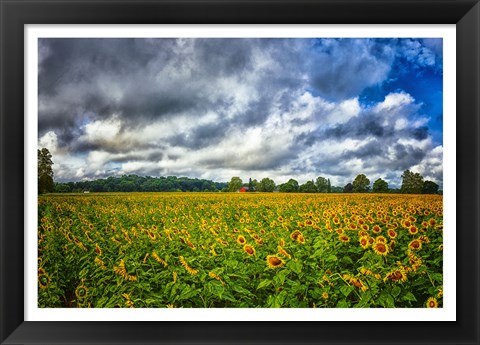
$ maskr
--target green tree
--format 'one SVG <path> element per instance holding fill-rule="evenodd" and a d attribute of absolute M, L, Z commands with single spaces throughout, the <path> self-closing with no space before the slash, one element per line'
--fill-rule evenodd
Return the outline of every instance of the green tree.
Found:
<path fill-rule="evenodd" d="M 343 193 L 352 193 L 353 191 L 353 187 L 352 183 L 349 183 L 345 185 L 343 189 Z"/>
<path fill-rule="evenodd" d="M 437 194 L 439 189 L 439 185 L 432 181 L 426 180 L 425 182 L 424 180 L 422 191 L 423 194 Z"/>
<path fill-rule="evenodd" d="M 321 193 L 328 192 L 328 181 L 326 178 L 322 177 L 317 177 L 315 184 L 318 191 L 319 192 Z"/>
<path fill-rule="evenodd" d="M 423 177 L 418 173 L 414 173 L 409 170 L 405 170 L 401 177 L 402 177 L 401 193 L 410 194 L 421 194 L 423 189 L 423 183 L 424 185 Z"/>
<path fill-rule="evenodd" d="M 327 193 L 331 193 L 332 192 L 332 188 L 331 183 L 329 178 L 327 181 Z"/>
<path fill-rule="evenodd" d="M 272 179 L 268 178 L 263 178 L 257 185 L 257 190 L 261 192 L 273 192 L 275 188 L 275 183 Z"/>
<path fill-rule="evenodd" d="M 378 178 L 373 184 L 373 186 L 372 191 L 375 193 L 386 193 L 389 191 L 388 184 L 387 182 L 380 178 Z"/>
<path fill-rule="evenodd" d="M 289 181 L 279 186 L 279 191 L 282 192 L 298 192 L 299 188 L 299 185 L 297 181 L 293 179 L 290 179 Z"/>
<path fill-rule="evenodd" d="M 312 179 L 312 181 L 308 181 L 304 184 L 303 184 L 299 187 L 299 191 L 305 193 L 313 193 L 317 192 L 317 187 L 313 181 Z"/>
<path fill-rule="evenodd" d="M 358 193 L 364 193 L 369 191 L 369 187 L 370 181 L 364 174 L 359 174 L 355 179 L 352 184 L 353 188 L 353 192 Z"/>
<path fill-rule="evenodd" d="M 254 188 L 252 179 L 250 178 L 249 177 L 248 190 L 249 192 L 253 192 L 253 188 Z"/>
<path fill-rule="evenodd" d="M 38 169 L 38 193 L 42 194 L 43 193 L 54 192 L 55 188 L 53 177 L 54 175 L 52 167 L 53 163 L 52 160 L 52 156 L 47 148 L 43 148 L 37 151 L 38 155 L 37 161 Z"/>
<path fill-rule="evenodd" d="M 231 181 L 228 184 L 227 190 L 230 192 L 235 192 L 237 191 L 242 187 L 243 183 L 242 179 L 239 177 L 232 177 Z"/>

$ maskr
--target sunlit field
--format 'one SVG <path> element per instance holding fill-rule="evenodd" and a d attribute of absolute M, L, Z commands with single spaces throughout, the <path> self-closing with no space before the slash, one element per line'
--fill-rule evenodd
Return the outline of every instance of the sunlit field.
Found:
<path fill-rule="evenodd" d="M 239 193 L 92 193 L 88 194 L 40 195 L 38 201 L 38 307 L 125 308 L 191 308 L 278 307 L 301 308 L 392 308 L 442 307 L 443 281 L 443 216 L 442 195 Z"/>

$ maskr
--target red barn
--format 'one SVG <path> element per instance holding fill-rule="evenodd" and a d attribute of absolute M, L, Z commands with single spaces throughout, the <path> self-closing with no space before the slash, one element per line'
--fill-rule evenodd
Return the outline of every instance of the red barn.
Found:
<path fill-rule="evenodd" d="M 248 188 L 247 187 L 243 187 L 238 191 L 241 192 L 247 192 L 248 190 Z"/>

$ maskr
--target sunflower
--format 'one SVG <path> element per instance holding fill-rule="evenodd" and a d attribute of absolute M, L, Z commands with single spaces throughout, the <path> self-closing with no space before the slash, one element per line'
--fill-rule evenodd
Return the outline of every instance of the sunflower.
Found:
<path fill-rule="evenodd" d="M 301 243 L 299 244 L 303 244 L 305 243 L 305 239 L 301 233 L 297 238 L 297 242 Z"/>
<path fill-rule="evenodd" d="M 284 266 L 285 263 L 282 259 L 275 255 L 268 255 L 266 259 L 267 265 L 270 268 L 275 269 L 273 268 L 278 268 Z"/>
<path fill-rule="evenodd" d="M 418 228 L 415 226 L 411 226 L 408 228 L 408 232 L 412 235 L 414 235 L 418 233 Z"/>
<path fill-rule="evenodd" d="M 314 222 L 312 220 L 308 219 L 306 221 L 305 219 L 304 225 L 309 226 L 315 225 L 314 224 Z"/>
<path fill-rule="evenodd" d="M 292 240 L 296 241 L 298 237 L 299 236 L 303 234 L 298 230 L 294 230 L 296 231 L 292 232 L 290 236 Z"/>
<path fill-rule="evenodd" d="M 343 229 L 340 228 L 336 230 L 337 234 L 342 235 L 344 233 Z"/>
<path fill-rule="evenodd" d="M 86 286 L 83 283 L 77 287 L 75 291 L 75 293 L 76 297 L 80 300 L 84 299 L 88 294 L 88 290 Z"/>
<path fill-rule="evenodd" d="M 180 256 L 179 258 L 182 266 L 186 269 L 188 273 L 192 275 L 196 275 L 198 272 L 198 270 L 191 268 L 188 264 L 183 256 Z"/>
<path fill-rule="evenodd" d="M 285 241 L 282 237 L 279 242 L 279 245 L 283 247 L 284 245 L 285 247 Z"/>
<path fill-rule="evenodd" d="M 246 240 L 244 236 L 240 235 L 237 237 L 237 241 L 236 239 L 237 243 L 238 243 L 242 245 L 246 244 Z"/>
<path fill-rule="evenodd" d="M 329 298 L 329 294 L 327 292 L 323 292 L 322 294 L 322 298 L 326 300 Z"/>
<path fill-rule="evenodd" d="M 388 248 L 386 244 L 381 242 L 375 242 L 372 246 L 373 250 L 376 254 L 386 256 L 388 253 Z"/>
<path fill-rule="evenodd" d="M 99 255 L 101 256 L 102 255 L 102 251 L 100 247 L 99 248 L 98 244 L 95 244 L 95 252 Z"/>
<path fill-rule="evenodd" d="M 397 237 L 397 233 L 392 229 L 388 229 L 387 234 L 391 239 L 393 239 Z"/>
<path fill-rule="evenodd" d="M 255 248 L 247 244 L 245 244 L 243 248 L 246 253 L 251 256 L 254 256 L 256 253 Z"/>
<path fill-rule="evenodd" d="M 378 225 L 374 225 L 372 229 L 372 230 L 375 234 L 379 234 L 382 230 L 380 226 Z"/>
<path fill-rule="evenodd" d="M 370 244 L 368 240 L 368 237 L 364 236 L 362 236 L 359 240 L 360 246 L 364 249 L 366 249 Z"/>
<path fill-rule="evenodd" d="M 409 248 L 416 250 L 418 250 L 422 248 L 422 242 L 419 240 L 415 239 L 410 242 L 408 246 L 409 246 Z"/>
<path fill-rule="evenodd" d="M 278 246 L 277 249 L 278 249 L 278 253 L 281 255 L 290 259 L 291 257 L 291 256 L 282 246 Z"/>
<path fill-rule="evenodd" d="M 424 243 L 430 243 L 430 241 L 428 237 L 424 235 L 423 235 L 419 237 L 419 240 Z"/>
<path fill-rule="evenodd" d="M 426 303 L 426 307 L 429 308 L 438 308 L 438 302 L 436 298 L 435 297 L 432 297 L 428 298 L 428 299 Z"/>
<path fill-rule="evenodd" d="M 388 273 L 384 279 L 384 281 L 390 280 L 394 282 L 405 282 L 407 279 L 407 275 L 405 269 L 401 268 L 400 269 L 396 269 Z"/>
<path fill-rule="evenodd" d="M 339 240 L 344 243 L 350 242 L 350 238 L 346 235 L 341 235 L 340 237 L 339 235 Z"/>
<path fill-rule="evenodd" d="M 41 269 L 43 272 L 38 275 L 38 280 L 40 288 L 44 289 L 48 287 L 50 283 L 50 278 L 47 273 L 44 272 L 43 269 Z"/>

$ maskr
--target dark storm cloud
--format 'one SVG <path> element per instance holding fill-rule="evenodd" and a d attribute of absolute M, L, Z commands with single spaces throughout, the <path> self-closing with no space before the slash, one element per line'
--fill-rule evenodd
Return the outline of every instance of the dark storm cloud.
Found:
<path fill-rule="evenodd" d="M 325 98 L 335 100 L 340 100 L 354 97 L 359 94 L 367 87 L 382 83 L 386 78 L 389 72 L 394 56 L 394 52 L 388 45 L 377 42 L 373 40 L 325 39 L 316 49 L 314 57 L 310 63 L 310 70 L 311 82 L 314 88 Z"/>

